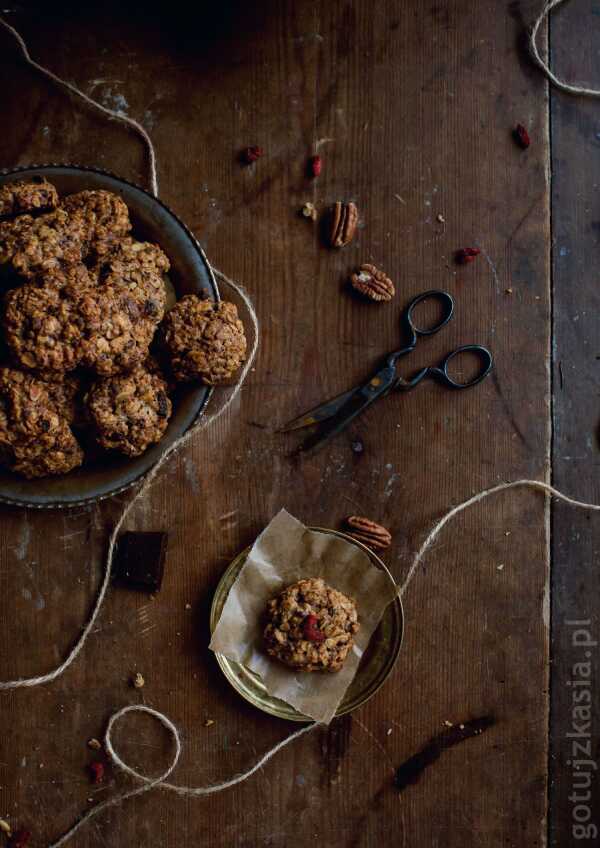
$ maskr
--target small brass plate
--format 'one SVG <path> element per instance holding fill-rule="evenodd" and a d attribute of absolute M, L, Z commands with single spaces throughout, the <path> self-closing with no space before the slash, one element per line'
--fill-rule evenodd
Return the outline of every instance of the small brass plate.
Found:
<path fill-rule="evenodd" d="M 355 677 L 335 715 L 340 716 L 351 712 L 366 702 L 381 687 L 392 670 L 400 650 L 403 634 L 404 621 L 401 601 L 399 597 L 388 605 L 362 659 Z M 215 653 L 216 659 L 229 683 L 249 702 L 263 711 L 283 719 L 304 722 L 313 720 L 293 709 L 291 705 L 268 694 L 259 676 L 241 664 L 229 659 L 220 653 Z M 211 609 L 210 622 L 211 634 L 215 629 L 230 590 L 247 558 L 250 548 L 246 548 L 231 562 L 217 586 Z M 358 546 L 368 555 L 375 566 L 385 571 L 391 581 L 395 582 L 391 574 L 381 559 L 365 546 L 341 532 L 322 528 L 312 527 L 308 529 L 339 536 Z"/>

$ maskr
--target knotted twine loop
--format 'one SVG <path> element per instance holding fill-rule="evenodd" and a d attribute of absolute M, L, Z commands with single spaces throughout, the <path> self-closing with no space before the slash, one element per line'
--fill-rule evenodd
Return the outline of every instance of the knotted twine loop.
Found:
<path fill-rule="evenodd" d="M 187 787 L 170 784 L 166 781 L 178 764 L 182 748 L 178 729 L 163 713 L 143 705 L 131 705 L 123 708 L 112 715 L 108 723 L 104 741 L 106 751 L 112 761 L 113 765 L 129 776 L 134 778 L 144 784 L 137 788 L 113 797 L 87 812 L 66 832 L 48 848 L 59 848 L 67 843 L 76 832 L 94 817 L 117 805 L 128 799 L 156 788 L 173 792 L 181 796 L 195 797 L 209 795 L 229 788 L 245 781 L 262 768 L 273 756 L 290 743 L 314 728 L 315 724 L 309 724 L 287 737 L 269 750 L 251 767 L 226 781 L 213 784 L 203 787 Z M 135 712 L 149 714 L 164 726 L 169 732 L 173 740 L 175 749 L 170 764 L 161 775 L 155 778 L 149 778 L 125 763 L 115 749 L 112 740 L 112 731 L 115 724 L 126 714 Z"/>
<path fill-rule="evenodd" d="M 132 797 L 157 788 L 185 796 L 199 797 L 219 792 L 243 782 L 251 777 L 282 749 L 317 726 L 314 722 L 291 734 L 266 752 L 252 767 L 228 780 L 201 787 L 185 787 L 166 782 L 178 764 L 182 748 L 179 731 L 166 715 L 145 705 L 130 705 L 119 710 L 110 717 L 105 736 L 105 748 L 114 766 L 142 784 L 135 789 L 117 795 L 87 812 L 49 848 L 59 848 L 67 843 L 76 832 L 94 817 Z M 110 536 L 104 576 L 90 617 L 75 645 L 61 665 L 45 675 L 0 683 L 0 690 L 34 686 L 53 681 L 67 669 L 80 653 L 98 616 L 108 589 L 116 540 L 123 523 L 139 497 L 147 491 L 168 458 L 187 443 L 200 430 L 205 428 L 222 415 L 238 395 L 256 355 L 259 329 L 257 317 L 250 300 L 242 288 L 219 271 L 213 269 L 220 280 L 230 286 L 242 299 L 250 314 L 254 332 L 254 338 L 250 354 L 231 395 L 221 409 L 211 416 L 206 415 L 181 438 L 167 449 L 123 510 Z M 112 732 L 115 725 L 123 716 L 133 712 L 149 714 L 162 724 L 172 737 L 175 748 L 170 764 L 158 777 L 151 778 L 135 770 L 122 759 L 115 749 L 112 740 Z M 528 487 L 542 492 L 580 509 L 600 511 L 600 505 L 575 500 L 542 481 L 523 479 L 498 485 L 480 492 L 449 510 L 432 528 L 414 558 L 404 580 L 398 589 L 399 596 L 404 596 L 425 554 L 446 524 L 463 511 L 490 496 L 512 488 Z M 18 32 L 0 17 L 0 22 L 18 42 L 26 62 L 54 81 L 109 117 L 131 127 L 144 139 L 149 155 L 150 180 L 153 194 L 158 197 L 156 158 L 153 144 L 146 130 L 135 120 L 105 107 L 90 98 L 78 89 L 33 60 L 24 41 Z M 600 91 L 571 86 L 556 77 L 539 55 L 536 40 L 540 25 L 552 9 L 567 0 L 549 0 L 533 27 L 530 42 L 534 59 L 554 85 L 571 93 L 600 97 Z"/>
<path fill-rule="evenodd" d="M 549 81 L 559 89 L 567 93 L 591 97 L 600 97 L 600 90 L 589 88 L 568 83 L 556 76 L 549 66 L 548 62 L 544 61 L 539 51 L 537 43 L 537 39 L 540 27 L 544 21 L 550 14 L 552 10 L 569 0 L 548 0 L 531 28 L 529 40 L 529 45 L 532 57 L 534 61 L 543 72 Z"/>

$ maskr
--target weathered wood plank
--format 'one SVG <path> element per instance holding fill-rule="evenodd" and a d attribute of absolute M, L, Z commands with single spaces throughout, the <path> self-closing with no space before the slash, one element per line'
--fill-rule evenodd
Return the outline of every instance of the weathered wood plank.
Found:
<path fill-rule="evenodd" d="M 86 739 L 98 735 L 112 710 L 139 698 L 168 713 L 184 731 L 185 750 L 177 781 L 197 784 L 230 776 L 290 730 L 246 705 L 227 686 L 206 650 L 208 606 L 222 569 L 282 505 L 308 523 L 335 527 L 347 512 L 367 513 L 392 528 L 396 541 L 387 562 L 400 579 L 426 528 L 451 504 L 504 478 L 546 475 L 548 466 L 548 283 L 547 106 L 544 81 L 518 61 L 519 22 L 495 2 L 338 4 L 300 0 L 241 11 L 227 2 L 215 28 L 192 14 L 83 11 L 68 17 L 21 11 L 10 16 L 30 41 L 32 54 L 107 103 L 119 104 L 150 127 L 158 150 L 162 195 L 197 232 L 214 263 L 250 288 L 262 321 L 262 345 L 255 369 L 236 408 L 170 466 L 137 513 L 136 527 L 171 530 L 166 586 L 155 602 L 114 591 L 82 659 L 54 686 L 4 696 L 0 708 L 11 733 L 2 746 L 3 811 L 32 828 L 44 845 L 94 799 L 107 797 L 122 781 L 92 794 L 85 775 Z M 534 846 L 541 844 L 545 812 L 547 631 L 542 615 L 548 562 L 543 504 L 536 494 L 517 492 L 467 513 L 444 534 L 406 598 L 407 634 L 399 664 L 385 688 L 356 715 L 299 742 L 246 785 L 207 801 L 180 801 L 163 794 L 141 798 L 99 820 L 77 839 L 77 846 L 111 845 L 312 846 L 316 837 L 330 845 Z M 3 676 L 46 668 L 66 649 L 88 609 L 113 505 L 67 519 L 61 541 L 55 516 L 1 512 L 5 554 L 0 624 Z M 496 355 L 495 377 L 471 392 L 451 394 L 434 385 L 383 402 L 324 452 L 296 464 L 287 457 L 294 442 L 275 433 L 275 425 L 366 376 L 383 354 L 397 345 L 399 312 L 409 297 L 431 287 L 448 288 L 458 299 L 453 324 L 415 354 L 415 365 L 426 364 L 461 342 L 487 343 Z M 4 130 L 0 144 L 0 164 L 61 159 L 101 165 L 140 181 L 145 178 L 140 148 L 124 129 L 106 125 L 21 66 L 4 34 L 0 34 Z M 490 714 L 497 723 L 483 735 L 451 748 L 399 797 L 392 785 L 393 770 L 451 722 Z M 305 199 L 322 207 L 343 197 L 357 200 L 364 226 L 355 244 L 337 254 L 323 249 L 315 228 L 296 214 Z M 369 306 L 349 296 L 342 287 L 350 269 L 363 260 L 382 265 L 397 283 L 398 296 L 390 306 Z M 164 740 L 144 725 L 125 749 L 133 762 L 157 768 Z M 40 563 L 43 611 L 21 594 L 32 562 Z M 325 170 L 317 183 L 304 179 L 304 161 L 320 138 Z M 539 140 L 525 155 L 512 144 L 510 128 L 525 120 Z M 239 167 L 235 152 L 246 144 L 260 144 L 268 153 L 252 170 Z M 480 244 L 488 258 L 458 269 L 451 254 L 466 244 Z M 127 685 L 135 669 L 148 681 L 140 694 Z M 365 453 L 353 455 L 350 442 L 360 435 Z"/>
<path fill-rule="evenodd" d="M 553 92 L 551 100 L 552 149 L 553 327 L 553 477 L 556 486 L 578 498 L 596 503 L 600 501 L 598 478 L 598 406 L 600 338 L 596 271 L 598 248 L 597 188 L 600 176 L 596 162 L 599 140 L 598 103 Z M 595 769 L 597 764 L 599 669 L 596 645 L 583 645 L 585 641 L 597 643 L 599 637 L 597 557 L 600 537 L 600 524 L 595 516 L 556 505 L 552 515 L 552 670 L 550 792 L 550 845 L 563 847 L 596 842 L 600 831 L 598 812 L 600 785 Z M 597 4 L 572 5 L 554 16 L 551 23 L 551 57 L 556 72 L 569 80 L 600 86 L 600 68 L 596 51 L 599 24 Z"/>

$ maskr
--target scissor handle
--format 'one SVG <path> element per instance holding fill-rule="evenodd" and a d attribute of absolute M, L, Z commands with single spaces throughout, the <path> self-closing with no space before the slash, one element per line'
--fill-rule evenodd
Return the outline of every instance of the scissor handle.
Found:
<path fill-rule="evenodd" d="M 449 353 L 438 367 L 426 369 L 426 373 L 421 376 L 429 375 L 439 380 L 445 385 L 454 389 L 464 389 L 472 387 L 481 382 L 490 372 L 493 366 L 493 357 L 490 351 L 483 346 L 474 344 L 460 346 L 450 353 Z M 478 373 L 468 381 L 464 382 L 458 381 L 451 377 L 448 371 L 448 367 L 455 357 L 466 352 L 470 352 L 477 355 L 481 363 L 481 367 Z"/>
<path fill-rule="evenodd" d="M 412 300 L 408 305 L 403 315 L 402 319 L 406 329 L 411 338 L 411 343 L 414 347 L 419 336 L 429 336 L 433 335 L 443 328 L 451 319 L 454 311 L 454 301 L 451 295 L 447 292 L 440 290 L 430 290 L 419 295 Z M 416 325 L 413 316 L 413 312 L 418 305 L 428 299 L 435 299 L 442 305 L 442 317 L 437 323 L 427 328 L 423 328 Z"/>

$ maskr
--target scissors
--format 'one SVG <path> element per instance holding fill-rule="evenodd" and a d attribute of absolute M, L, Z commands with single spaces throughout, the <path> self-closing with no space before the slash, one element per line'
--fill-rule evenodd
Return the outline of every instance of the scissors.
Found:
<path fill-rule="evenodd" d="M 342 431 L 359 415 L 375 401 L 393 390 L 405 392 L 414 389 L 425 377 L 432 377 L 450 389 L 465 389 L 479 384 L 493 369 L 493 356 L 485 346 L 474 344 L 463 345 L 450 352 L 438 365 L 422 368 L 408 379 L 397 376 L 396 369 L 398 361 L 415 350 L 419 337 L 433 336 L 450 321 L 454 312 L 454 300 L 449 293 L 439 290 L 431 290 L 418 295 L 408 304 L 401 317 L 402 328 L 408 343 L 405 347 L 391 353 L 385 358 L 383 366 L 365 383 L 331 399 L 294 419 L 284 426 L 280 432 L 286 432 L 307 427 L 316 428 L 299 447 L 296 452 L 314 451 Z M 465 382 L 456 381 L 448 372 L 448 367 L 454 358 L 465 352 L 473 353 L 479 358 L 480 368 L 477 374 Z M 415 323 L 413 314 L 417 306 L 427 299 L 437 300 L 443 311 L 439 322 L 427 328 L 418 327 Z"/>

